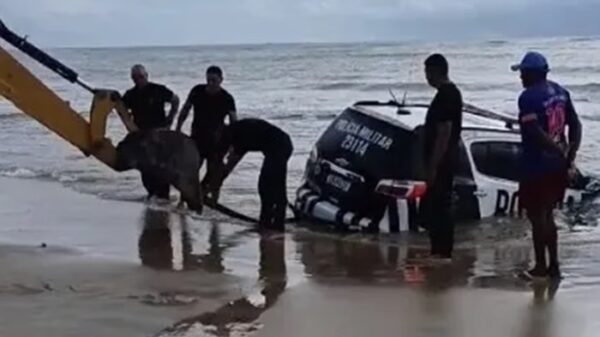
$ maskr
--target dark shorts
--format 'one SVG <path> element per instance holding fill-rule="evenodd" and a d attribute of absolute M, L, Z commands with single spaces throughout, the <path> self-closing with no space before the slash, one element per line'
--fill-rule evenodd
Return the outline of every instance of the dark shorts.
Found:
<path fill-rule="evenodd" d="M 519 184 L 519 200 L 521 207 L 527 210 L 549 209 L 553 209 L 557 204 L 563 200 L 568 183 L 568 176 L 566 171 L 558 171 L 523 181 Z"/>

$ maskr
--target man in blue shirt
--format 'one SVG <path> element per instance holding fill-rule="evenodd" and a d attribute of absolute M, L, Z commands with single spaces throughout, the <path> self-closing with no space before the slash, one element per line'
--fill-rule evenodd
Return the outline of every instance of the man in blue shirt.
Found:
<path fill-rule="evenodd" d="M 526 211 L 532 227 L 535 261 L 535 267 L 526 273 L 532 278 L 561 278 L 557 254 L 557 231 L 553 216 L 553 209 L 563 198 L 568 182 L 569 173 L 573 168 L 573 163 L 581 141 L 581 125 L 572 103 L 569 92 L 558 84 L 547 79 L 549 67 L 544 55 L 536 52 L 528 52 L 519 64 L 510 67 L 514 71 L 520 71 L 522 83 L 525 89 L 519 97 L 519 118 L 522 140 L 522 166 L 519 190 L 520 204 Z M 550 259 L 546 265 L 546 249 Z M 568 127 L 568 141 L 565 136 L 566 127 Z"/>

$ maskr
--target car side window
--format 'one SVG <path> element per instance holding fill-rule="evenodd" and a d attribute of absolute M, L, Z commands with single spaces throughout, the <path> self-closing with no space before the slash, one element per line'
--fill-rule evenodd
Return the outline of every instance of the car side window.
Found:
<path fill-rule="evenodd" d="M 480 173 L 491 177 L 504 179 L 514 181 L 518 181 L 519 177 L 519 158 L 521 150 L 521 144 L 517 142 L 493 141 L 484 141 L 471 144 L 471 150 L 476 168 Z"/>

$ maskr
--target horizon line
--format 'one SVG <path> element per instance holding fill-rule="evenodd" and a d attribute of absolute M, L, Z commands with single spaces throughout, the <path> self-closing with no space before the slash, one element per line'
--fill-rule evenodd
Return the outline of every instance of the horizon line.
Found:
<path fill-rule="evenodd" d="M 447 39 L 429 39 L 425 38 L 403 39 L 370 39 L 321 41 L 308 39 L 304 41 L 286 41 L 224 42 L 207 42 L 171 44 L 133 44 L 127 45 L 123 44 L 105 45 L 47 45 L 37 42 L 42 48 L 55 49 L 126 49 L 135 48 L 139 49 L 146 48 L 180 48 L 203 47 L 241 47 L 260 46 L 313 45 L 341 45 L 364 44 L 425 44 L 429 43 L 446 44 L 469 43 L 503 42 L 520 41 L 535 39 L 551 39 L 555 38 L 566 39 L 595 39 L 600 38 L 600 34 L 560 35 L 545 35 L 522 36 L 517 37 L 513 36 L 497 36 Z"/>

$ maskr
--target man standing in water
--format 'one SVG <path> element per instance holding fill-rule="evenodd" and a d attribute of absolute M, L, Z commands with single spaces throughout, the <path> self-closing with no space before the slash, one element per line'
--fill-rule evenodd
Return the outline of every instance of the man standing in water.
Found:
<path fill-rule="evenodd" d="M 520 129 L 522 138 L 522 171 L 519 189 L 520 205 L 524 208 L 531 223 L 535 258 L 535 267 L 526 273 L 529 278 L 549 278 L 559 279 L 561 276 L 557 254 L 557 230 L 553 217 L 553 208 L 563 199 L 569 178 L 569 173 L 573 170 L 573 163 L 581 141 L 581 125 L 571 100 L 569 92 L 554 82 L 547 80 L 549 69 L 547 61 L 541 53 L 530 52 L 525 55 L 520 64 L 511 66 L 512 71 L 519 71 L 524 89 L 518 100 Z M 565 136 L 565 126 L 568 126 L 568 143 Z M 546 249 L 549 257 L 548 265 L 546 259 Z"/>
<path fill-rule="evenodd" d="M 421 203 L 421 214 L 424 214 L 424 221 L 429 233 L 432 259 L 446 261 L 452 257 L 454 238 L 454 226 L 451 216 L 450 207 L 454 173 L 458 155 L 458 146 L 462 125 L 462 108 L 463 104 L 461 92 L 449 78 L 449 69 L 447 61 L 443 55 L 433 54 L 425 60 L 425 73 L 428 82 L 437 92 L 429 107 L 426 117 L 424 129 L 424 144 L 425 164 L 427 175 L 427 191 Z"/>
<path fill-rule="evenodd" d="M 143 65 L 138 64 L 131 67 L 131 78 L 134 83 L 134 87 L 126 91 L 123 97 L 123 102 L 125 106 L 130 112 L 137 127 L 142 131 L 161 128 L 169 129 L 172 124 L 179 107 L 179 97 L 164 85 L 153 83 L 148 80 L 148 73 Z M 143 172 L 141 176 L 143 184 L 148 193 L 148 198 L 155 196 L 162 199 L 169 199 L 170 188 L 168 183 L 165 183 L 161 177 L 156 177 L 150 172 Z M 170 111 L 168 116 L 165 111 L 165 103 L 170 103 Z"/>
<path fill-rule="evenodd" d="M 182 126 L 188 116 L 193 106 L 194 113 L 191 131 L 191 136 L 196 142 L 201 158 L 201 165 L 206 158 L 207 162 L 207 173 L 203 182 L 204 186 L 208 181 L 206 178 L 210 177 L 216 164 L 217 156 L 216 150 L 225 124 L 225 119 L 228 115 L 230 124 L 237 120 L 235 102 L 234 98 L 221 86 L 223 79 L 223 72 L 218 66 L 210 66 L 206 71 L 206 84 L 199 84 L 192 88 L 183 106 L 177 123 L 176 130 L 181 131 Z"/>
<path fill-rule="evenodd" d="M 261 152 L 264 156 L 258 184 L 258 190 L 261 202 L 261 208 L 259 220 L 259 228 L 268 230 L 283 231 L 287 204 L 287 191 L 286 186 L 288 161 L 293 151 L 293 145 L 288 133 L 262 119 L 248 118 L 233 123 L 226 129 L 219 145 L 223 148 L 228 149 L 227 162 L 223 164 L 224 151 L 218 151 L 221 155 L 218 161 L 219 165 L 211 179 L 210 189 L 213 203 L 218 200 L 219 191 L 223 182 L 247 152 Z"/>

